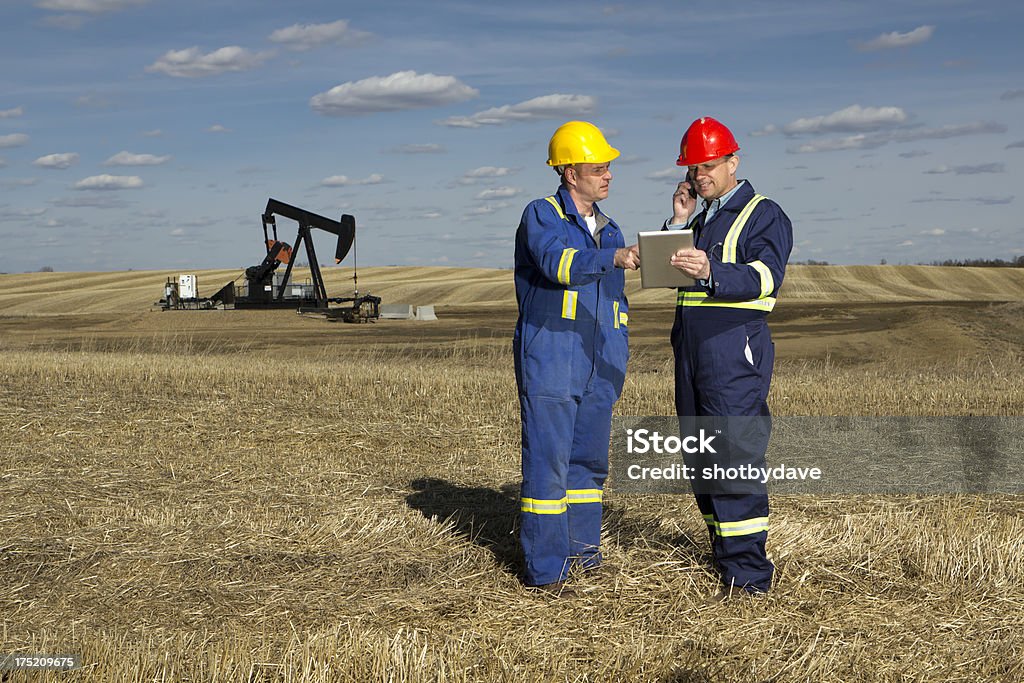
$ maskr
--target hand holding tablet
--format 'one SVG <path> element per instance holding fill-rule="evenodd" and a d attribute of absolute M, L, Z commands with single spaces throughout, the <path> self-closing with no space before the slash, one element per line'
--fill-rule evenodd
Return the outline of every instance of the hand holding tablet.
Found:
<path fill-rule="evenodd" d="M 694 280 L 670 264 L 671 257 L 680 249 L 693 248 L 693 231 L 688 229 L 682 230 L 665 230 L 638 232 L 638 241 L 640 254 L 641 286 L 645 288 L 653 288 L 668 287 L 673 288 L 691 286 L 695 284 Z"/>

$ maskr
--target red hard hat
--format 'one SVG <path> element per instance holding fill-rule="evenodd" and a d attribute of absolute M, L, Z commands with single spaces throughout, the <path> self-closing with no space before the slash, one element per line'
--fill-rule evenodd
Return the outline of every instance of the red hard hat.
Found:
<path fill-rule="evenodd" d="M 680 154 L 676 165 L 683 166 L 697 165 L 736 152 L 739 147 L 733 135 L 727 127 L 718 121 L 710 117 L 703 117 L 694 121 L 683 135 L 680 145 Z"/>

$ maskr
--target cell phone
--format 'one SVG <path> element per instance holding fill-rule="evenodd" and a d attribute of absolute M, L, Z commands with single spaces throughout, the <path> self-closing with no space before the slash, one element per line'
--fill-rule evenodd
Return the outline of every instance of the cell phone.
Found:
<path fill-rule="evenodd" d="M 697 198 L 697 194 L 695 186 L 695 181 L 692 176 L 688 169 L 685 180 L 689 183 L 689 194 L 691 198 L 695 199 Z"/>

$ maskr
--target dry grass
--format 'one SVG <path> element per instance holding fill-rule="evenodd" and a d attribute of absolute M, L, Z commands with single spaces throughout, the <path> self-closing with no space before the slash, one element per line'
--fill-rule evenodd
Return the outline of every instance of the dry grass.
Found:
<path fill-rule="evenodd" d="M 576 580 L 584 597 L 567 603 L 542 599 L 519 586 L 515 526 L 519 473 L 519 417 L 507 341 L 514 316 L 510 271 L 381 268 L 361 270 L 360 287 L 393 302 L 438 303 L 441 322 L 339 326 L 280 312 L 148 313 L 168 272 L 0 275 L 0 378 L 0 652 L 82 653 L 86 668 L 76 673 L 2 674 L 0 680 L 205 681 L 806 681 L 1016 681 L 1024 678 L 1024 502 L 1018 497 L 774 497 L 769 550 L 778 567 L 776 592 L 757 604 L 700 605 L 717 582 L 708 565 L 706 531 L 694 506 L 686 496 L 608 496 L 604 521 L 608 571 Z M 778 415 L 1024 415 L 1022 272 L 1011 270 L 793 267 L 773 323 L 779 359 L 770 403 Z M 619 412 L 638 415 L 671 413 L 670 292 L 639 292 L 631 279 L 631 368 Z M 235 278 L 241 270 L 200 273 L 201 292 Z M 346 268 L 327 274 L 331 295 L 344 295 Z M 928 306 L 890 303 L 910 300 L 939 302 Z"/>
<path fill-rule="evenodd" d="M 942 366 L 924 366 L 904 361 L 851 365 L 842 365 L 826 357 L 822 360 L 782 360 L 777 362 L 769 402 L 775 415 L 820 416 L 880 416 L 933 416 L 956 415 L 1016 416 L 1024 414 L 1024 357 L 1001 358 L 999 365 L 962 358 Z M 664 353 L 659 356 L 649 350 L 631 363 L 638 367 L 627 376 L 626 389 L 618 410 L 629 415 L 674 415 L 671 358 Z"/>
<path fill-rule="evenodd" d="M 700 606 L 716 582 L 707 565 L 705 532 L 693 504 L 681 496 L 610 497 L 604 521 L 609 571 L 577 582 L 585 597 L 571 602 L 547 601 L 520 588 L 514 528 L 518 474 L 518 409 L 506 348 L 485 344 L 447 347 L 373 345 L 306 359 L 255 353 L 192 354 L 207 348 L 178 338 L 157 354 L 126 337 L 120 350 L 8 352 L 0 360 L 0 460 L 0 652 L 82 652 L 86 668 L 59 679 L 197 681 L 1012 681 L 1024 676 L 1024 503 L 1013 498 L 775 498 L 770 551 L 778 567 L 777 592 L 756 604 Z M 780 363 L 772 402 L 783 414 L 1021 414 L 1024 377 L 1019 365 L 948 364 L 943 370 L 892 363 L 861 367 L 789 360 Z M 671 382 L 665 357 L 640 349 L 620 409 L 638 414 L 670 412 Z"/>

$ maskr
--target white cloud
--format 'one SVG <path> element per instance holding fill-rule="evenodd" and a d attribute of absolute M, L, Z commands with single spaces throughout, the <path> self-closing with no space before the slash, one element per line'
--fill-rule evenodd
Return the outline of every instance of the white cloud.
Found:
<path fill-rule="evenodd" d="M 958 175 L 970 175 L 994 173 L 1005 173 L 1005 164 L 1001 163 L 987 163 L 989 164 L 971 165 L 960 165 L 951 167 L 942 165 L 923 172 L 927 174 L 943 174 L 952 173 Z"/>
<path fill-rule="evenodd" d="M 43 156 L 38 158 L 33 162 L 35 166 L 43 168 L 58 169 L 62 170 L 68 168 L 77 162 L 79 158 L 78 153 L 58 153 Z"/>
<path fill-rule="evenodd" d="M 792 153 L 812 153 L 828 151 L 837 151 L 855 149 L 868 149 L 878 147 L 886 144 L 888 140 L 874 139 L 870 138 L 866 135 L 861 134 L 842 138 L 834 138 L 811 143 L 806 143 L 786 150 Z"/>
<path fill-rule="evenodd" d="M 344 175 L 337 175 L 328 177 L 323 179 L 320 184 L 326 187 L 341 187 L 357 185 L 371 185 L 380 184 L 386 182 L 384 177 L 380 174 L 372 174 L 363 179 L 352 179 Z"/>
<path fill-rule="evenodd" d="M 908 117 L 900 107 L 865 107 L 855 104 L 846 108 L 824 116 L 801 118 L 783 126 L 782 132 L 787 135 L 857 132 L 867 132 L 889 128 L 904 124 Z"/>
<path fill-rule="evenodd" d="M 950 125 L 943 126 L 936 128 L 920 128 L 896 132 L 891 134 L 892 139 L 899 142 L 929 139 L 944 139 L 979 134 L 1000 134 L 1008 131 L 1005 125 L 989 122 L 973 122 L 968 124 Z"/>
<path fill-rule="evenodd" d="M 212 133 L 231 133 L 232 130 L 220 124 L 215 124 L 205 129 L 205 132 Z"/>
<path fill-rule="evenodd" d="M 146 4 L 149 0 L 38 0 L 35 4 L 38 8 L 54 11 L 71 12 L 101 13 L 120 10 L 133 6 Z"/>
<path fill-rule="evenodd" d="M 29 140 L 29 135 L 19 133 L 17 134 L 12 134 L 0 136 L 0 148 L 8 148 L 26 145 Z"/>
<path fill-rule="evenodd" d="M 882 34 L 870 41 L 863 43 L 859 46 L 862 51 L 871 51 L 907 47 L 923 43 L 930 39 L 934 32 L 935 27 L 930 25 L 924 25 L 905 33 L 893 32 Z"/>
<path fill-rule="evenodd" d="M 772 135 L 777 133 L 779 129 L 775 124 L 769 124 L 761 129 L 753 131 L 750 134 L 751 137 L 759 137 L 768 135 Z"/>
<path fill-rule="evenodd" d="M 467 209 L 462 211 L 459 220 L 461 222 L 468 222 L 473 221 L 475 217 L 492 215 L 498 212 L 510 208 L 509 202 L 503 201 L 496 201 L 494 202 L 486 203 L 476 207 Z"/>
<path fill-rule="evenodd" d="M 305 51 L 329 43 L 352 44 L 366 39 L 371 34 L 349 28 L 347 20 L 340 20 L 329 23 L 317 24 L 296 24 L 286 28 L 275 30 L 270 36 L 270 40 L 284 45 L 292 50 Z"/>
<path fill-rule="evenodd" d="M 21 106 L 15 108 L 4 110 L 0 110 L 0 119 L 6 119 L 11 118 L 18 117 L 22 116 L 24 112 Z"/>
<path fill-rule="evenodd" d="M 933 128 L 920 128 L 853 135 L 841 138 L 835 138 L 803 144 L 788 149 L 788 153 L 811 153 L 829 151 L 860 149 L 874 149 L 890 143 L 908 142 L 935 139 L 944 139 L 981 134 L 991 134 L 1004 133 L 1008 130 L 1005 125 L 989 122 L 975 122 L 967 124 L 950 125 Z"/>
<path fill-rule="evenodd" d="M 482 191 L 476 195 L 476 199 L 481 200 L 506 199 L 514 197 L 521 193 L 522 189 L 513 187 L 503 186 Z"/>
<path fill-rule="evenodd" d="M 418 154 L 441 153 L 446 151 L 442 145 L 433 143 L 426 143 L 424 144 L 410 144 L 400 145 L 392 149 L 393 152 L 407 154 Z"/>
<path fill-rule="evenodd" d="M 941 236 L 946 234 L 945 230 L 941 228 L 932 228 L 934 229 L 923 230 L 918 234 L 933 236 Z"/>
<path fill-rule="evenodd" d="M 483 125 L 503 125 L 507 123 L 551 119 L 567 118 L 592 113 L 598 100 L 591 96 L 555 93 L 534 98 L 520 103 L 493 108 L 479 112 L 468 117 L 451 117 L 438 122 L 441 125 L 452 127 L 477 128 Z"/>
<path fill-rule="evenodd" d="M 983 205 L 1003 205 L 1012 203 L 1014 199 L 1014 195 L 1007 195 L 1009 196 L 993 197 L 985 197 L 974 198 L 969 200 Z M 976 227 L 972 232 L 977 231 Z"/>
<path fill-rule="evenodd" d="M 146 68 L 147 72 L 162 73 L 173 77 L 186 78 L 195 78 L 217 75 L 227 72 L 243 71 L 257 67 L 269 56 L 264 53 L 256 53 L 238 46 L 227 46 L 204 55 L 197 46 L 181 50 L 170 50 L 154 63 Z"/>
<path fill-rule="evenodd" d="M 458 185 L 471 185 L 475 184 L 480 180 L 499 178 L 506 177 L 518 172 L 519 168 L 484 166 L 468 171 L 456 181 Z"/>
<path fill-rule="evenodd" d="M 653 172 L 646 175 L 645 178 L 650 180 L 663 181 L 680 182 L 684 179 L 685 169 L 680 167 L 670 167 L 659 171 Z"/>
<path fill-rule="evenodd" d="M 110 190 L 137 189 L 144 186 L 142 179 L 137 176 L 116 176 L 104 174 L 86 178 L 74 184 L 73 188 L 77 190 Z"/>
<path fill-rule="evenodd" d="M 100 109 L 109 107 L 111 103 L 107 98 L 102 95 L 95 93 L 90 93 L 77 97 L 74 102 L 76 107 L 87 108 L 93 108 Z"/>
<path fill-rule="evenodd" d="M 128 203 L 123 200 L 114 197 L 110 195 L 104 195 L 92 194 L 53 200 L 51 203 L 55 206 L 66 208 L 86 208 L 109 209 L 123 209 L 128 207 Z"/>
<path fill-rule="evenodd" d="M 16 222 L 21 221 L 26 218 L 37 218 L 46 213 L 47 208 L 39 208 L 35 209 L 5 210 L 0 216 L 0 222 Z"/>
<path fill-rule="evenodd" d="M 502 167 L 484 166 L 468 171 L 463 176 L 467 178 L 493 178 L 504 177 L 512 174 L 516 171 L 507 167 Z"/>
<path fill-rule="evenodd" d="M 154 130 L 145 131 L 141 134 L 144 136 L 149 137 L 159 137 L 163 135 L 163 131 L 160 129 L 152 129 Z"/>
<path fill-rule="evenodd" d="M 639 155 L 625 154 L 614 160 L 613 165 L 616 166 L 631 165 L 649 162 L 651 160 L 647 157 L 641 156 Z"/>
<path fill-rule="evenodd" d="M 159 156 L 148 154 L 137 154 L 125 151 L 121 151 L 108 159 L 104 164 L 108 166 L 145 166 L 160 165 L 169 161 L 172 157 L 168 155 L 163 156 Z"/>
<path fill-rule="evenodd" d="M 0 168 L 3 168 L 7 166 L 7 164 L 5 160 L 1 158 L 0 159 Z"/>
<path fill-rule="evenodd" d="M 477 96 L 479 92 L 452 76 L 445 75 L 441 76 L 429 73 L 421 75 L 414 71 L 400 71 L 384 77 L 376 76 L 361 80 L 344 83 L 312 97 L 310 101 L 311 108 L 321 114 L 331 116 L 343 116 L 439 106 L 467 100 Z"/>

